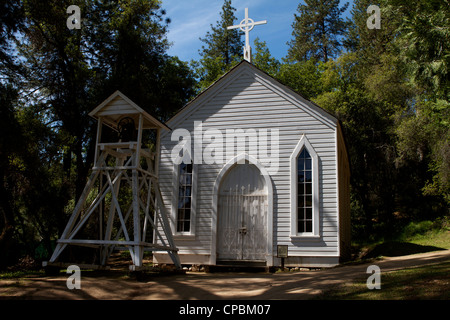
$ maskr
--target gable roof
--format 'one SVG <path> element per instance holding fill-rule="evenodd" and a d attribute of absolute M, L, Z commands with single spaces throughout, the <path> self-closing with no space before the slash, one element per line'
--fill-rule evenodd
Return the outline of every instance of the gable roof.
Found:
<path fill-rule="evenodd" d="M 163 128 L 168 130 L 172 130 L 169 127 L 152 116 L 147 112 L 118 90 L 117 90 L 88 114 L 90 116 L 98 120 L 99 117 L 102 117 L 103 122 L 114 129 L 116 129 L 118 121 L 125 116 L 133 118 L 136 124 L 139 123 L 138 118 L 141 113 L 143 116 L 143 129 L 152 129 Z"/>
<path fill-rule="evenodd" d="M 249 73 L 255 76 L 257 81 L 269 89 L 276 93 L 313 117 L 331 127 L 336 127 L 338 120 L 336 117 L 314 103 L 304 98 L 292 89 L 285 85 L 247 61 L 243 60 L 238 64 L 212 84 L 206 89 L 189 102 L 170 119 L 166 123 L 174 128 L 179 121 L 187 117 L 198 109 L 224 87 L 244 73 Z"/>

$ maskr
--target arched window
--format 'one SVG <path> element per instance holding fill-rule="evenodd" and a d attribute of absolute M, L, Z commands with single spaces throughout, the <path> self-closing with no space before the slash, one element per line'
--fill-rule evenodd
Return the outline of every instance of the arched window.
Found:
<path fill-rule="evenodd" d="M 299 142 L 295 148 L 291 156 L 291 233 L 291 237 L 319 237 L 319 161 L 318 156 L 306 137 L 303 135 Z"/>
<path fill-rule="evenodd" d="M 297 159 L 297 233 L 311 233 L 312 231 L 313 220 L 312 213 L 313 203 L 312 199 L 313 195 L 312 188 L 312 160 L 310 155 L 306 148 L 303 149 Z"/>

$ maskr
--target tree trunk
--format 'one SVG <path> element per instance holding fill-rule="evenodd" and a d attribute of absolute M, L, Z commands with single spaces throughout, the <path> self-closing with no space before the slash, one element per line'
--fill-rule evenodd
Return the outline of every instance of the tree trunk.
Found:
<path fill-rule="evenodd" d="M 77 142 L 75 147 L 76 165 L 76 172 L 77 172 L 75 184 L 75 197 L 76 201 L 81 195 L 83 190 L 86 183 L 87 170 L 84 168 L 86 167 L 83 160 L 82 153 L 82 143 L 80 139 L 77 139 Z"/>
<path fill-rule="evenodd" d="M 0 268 L 7 266 L 10 258 L 11 258 L 10 250 L 12 245 L 12 240 L 14 232 L 14 228 L 13 224 L 14 220 L 13 209 L 10 203 L 10 197 L 8 197 L 8 192 L 4 186 L 3 175 L 2 176 L 2 182 L 0 186 L 0 205 L 1 217 L 3 221 L 3 226 L 0 235 L 0 251 L 1 255 L 0 264 Z"/>

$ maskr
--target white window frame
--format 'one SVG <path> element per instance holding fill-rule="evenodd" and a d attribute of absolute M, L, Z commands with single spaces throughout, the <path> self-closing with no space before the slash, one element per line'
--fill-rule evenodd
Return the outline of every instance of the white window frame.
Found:
<path fill-rule="evenodd" d="M 190 239 L 195 238 L 196 223 L 197 193 L 197 180 L 198 164 L 192 164 L 192 176 L 191 197 L 191 201 L 190 232 L 183 232 L 177 231 L 178 217 L 179 186 L 180 164 L 177 164 L 182 162 L 182 159 L 176 159 L 173 165 L 173 190 L 171 220 L 172 231 L 175 239 Z"/>
<path fill-rule="evenodd" d="M 319 226 L 320 222 L 319 218 L 320 214 L 319 189 L 319 157 L 305 135 L 303 135 L 290 156 L 290 169 L 291 177 L 290 175 L 291 192 L 290 196 L 291 208 L 291 214 L 290 235 L 293 239 L 298 238 L 305 239 L 309 238 L 314 239 L 320 238 L 320 230 Z M 312 159 L 312 165 L 311 169 L 312 173 L 312 196 L 313 200 L 312 205 L 312 232 L 298 232 L 298 219 L 297 215 L 298 195 L 298 188 L 297 186 L 298 182 L 297 163 L 298 157 L 305 147 Z"/>

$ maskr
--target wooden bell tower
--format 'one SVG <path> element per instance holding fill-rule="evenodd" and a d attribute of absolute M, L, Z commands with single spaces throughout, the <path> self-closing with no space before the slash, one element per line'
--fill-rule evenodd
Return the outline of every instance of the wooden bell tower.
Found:
<path fill-rule="evenodd" d="M 94 166 L 86 185 L 60 238 L 50 260 L 46 265 L 65 265 L 56 261 L 67 245 L 87 246 L 101 249 L 97 265 L 106 266 L 109 257 L 114 249 L 124 249 L 129 251 L 132 259 L 131 270 L 137 270 L 142 267 L 143 251 L 164 251 L 168 253 L 176 267 L 181 267 L 169 222 L 158 184 L 158 163 L 160 154 L 160 130 L 170 130 L 168 127 L 153 117 L 120 92 L 116 92 L 88 114 L 98 120 Z M 117 139 L 102 139 L 105 126 L 112 128 L 117 134 Z M 88 226 L 96 223 L 96 236 L 81 231 Z M 152 143 L 155 151 L 149 150 Z M 148 240 L 150 234 L 153 238 Z"/>

